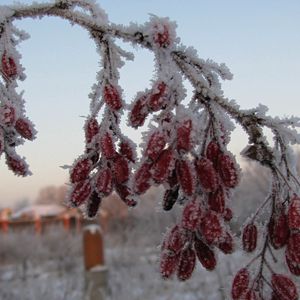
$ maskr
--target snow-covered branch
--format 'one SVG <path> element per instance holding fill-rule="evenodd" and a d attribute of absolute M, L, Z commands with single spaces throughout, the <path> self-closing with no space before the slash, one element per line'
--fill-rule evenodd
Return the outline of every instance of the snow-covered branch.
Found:
<path fill-rule="evenodd" d="M 8 167 L 17 175 L 25 176 L 30 174 L 25 160 L 16 154 L 15 147 L 23 143 L 25 139 L 34 140 L 36 132 L 33 125 L 26 117 L 23 96 L 16 92 L 17 81 L 26 79 L 16 45 L 29 36 L 12 25 L 14 20 L 26 18 L 40 18 L 46 16 L 58 16 L 86 29 L 96 44 L 101 66 L 90 94 L 90 112 L 85 124 L 85 151 L 70 168 L 71 186 L 68 197 L 70 205 L 82 208 L 87 217 L 93 218 L 97 213 L 103 197 L 115 191 L 128 206 L 135 206 L 139 200 L 139 196 L 147 191 L 152 185 L 164 185 L 165 191 L 162 206 L 165 211 L 171 210 L 175 204 L 184 206 L 181 218 L 167 232 L 163 241 L 160 267 L 162 276 L 167 279 L 176 273 L 179 280 L 187 280 L 192 275 L 197 258 L 205 269 L 212 270 L 216 267 L 216 251 L 228 254 L 234 251 L 234 239 L 228 224 L 232 218 L 231 196 L 240 179 L 240 169 L 234 157 L 227 148 L 235 122 L 240 124 L 250 139 L 241 154 L 270 169 L 272 174 L 270 193 L 256 212 L 248 221 L 243 230 L 242 243 L 245 251 L 255 253 L 253 258 L 234 278 L 231 295 L 233 299 L 267 299 L 271 294 L 274 299 L 299 299 L 295 285 L 287 276 L 274 272 L 271 265 L 276 262 L 274 251 L 281 248 L 286 249 L 286 259 L 290 273 L 300 276 L 300 185 L 290 145 L 300 143 L 298 129 L 300 124 L 299 118 L 272 118 L 266 115 L 267 109 L 264 105 L 248 110 L 242 110 L 235 102 L 224 97 L 220 80 L 232 80 L 232 74 L 225 65 L 199 58 L 195 49 L 181 45 L 176 33 L 176 24 L 168 19 L 152 15 L 149 21 L 142 25 L 133 24 L 126 26 L 110 23 L 105 12 L 93 0 L 58 0 L 52 3 L 26 5 L 0 6 L 0 49 L 2 82 L 0 80 L 0 153 L 5 155 Z M 147 119 L 151 121 L 147 132 L 143 134 L 142 157 L 137 159 L 135 145 L 120 129 L 120 116 L 127 107 L 122 96 L 123 90 L 119 83 L 119 70 L 124 64 L 124 59 L 133 59 L 133 55 L 114 44 L 117 39 L 151 50 L 155 57 L 155 75 L 151 82 L 151 87 L 137 93 L 129 108 L 128 125 L 134 128 L 142 126 Z M 187 78 L 194 89 L 193 96 L 185 106 L 186 91 L 183 82 Z M 272 129 L 274 145 L 268 142 L 264 128 Z M 264 211 L 268 208 L 266 220 L 262 226 L 257 223 Z"/>

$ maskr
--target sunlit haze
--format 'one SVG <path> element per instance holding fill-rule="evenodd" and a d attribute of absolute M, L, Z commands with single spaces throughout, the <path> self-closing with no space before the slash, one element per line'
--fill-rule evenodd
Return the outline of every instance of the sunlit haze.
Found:
<path fill-rule="evenodd" d="M 177 33 L 183 44 L 194 46 L 202 59 L 210 58 L 218 62 L 225 62 L 234 75 L 234 80 L 222 84 L 226 97 L 234 99 L 244 108 L 250 108 L 262 103 L 269 107 L 271 115 L 300 115 L 299 95 L 298 90 L 300 78 L 300 1 L 283 1 L 272 0 L 260 1 L 214 1 L 192 0 L 186 1 L 104 0 L 98 2 L 107 13 L 112 22 L 126 24 L 133 22 L 143 23 L 148 20 L 150 12 L 159 16 L 168 16 L 178 24 Z M 38 131 L 37 139 L 33 142 L 26 142 L 17 152 L 26 157 L 33 175 L 25 179 L 16 177 L 8 170 L 2 157 L 0 161 L 0 206 L 9 205 L 23 199 L 34 200 L 40 188 L 50 185 L 62 185 L 68 181 L 68 172 L 59 167 L 71 163 L 83 150 L 83 117 L 88 114 L 90 89 L 95 80 L 95 74 L 100 67 L 94 43 L 86 31 L 77 26 L 72 26 L 66 21 L 53 17 L 33 20 L 29 19 L 16 22 L 18 26 L 28 32 L 32 37 L 21 44 L 22 64 L 26 69 L 27 79 L 20 83 L 20 90 L 25 90 L 26 107 L 28 115 L 35 124 Z M 124 95 L 128 104 L 136 92 L 148 86 L 153 73 L 153 58 L 147 50 L 133 49 L 128 45 L 127 50 L 132 49 L 136 57 L 135 62 L 128 62 L 121 72 L 121 85 L 125 91 Z M 237 155 L 247 141 L 239 128 L 232 138 L 231 149 Z M 129 136 L 139 143 L 141 131 L 127 130 Z M 14 4 L 12 0 L 1 0 L 1 4 Z M 21 0 L 22 3 L 32 3 L 27 0 Z"/>

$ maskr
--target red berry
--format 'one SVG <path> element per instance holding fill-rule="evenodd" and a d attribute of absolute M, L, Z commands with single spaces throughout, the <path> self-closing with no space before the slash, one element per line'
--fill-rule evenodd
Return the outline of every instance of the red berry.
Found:
<path fill-rule="evenodd" d="M 221 153 L 220 147 L 219 146 L 215 141 L 211 141 L 208 145 L 206 149 L 206 158 L 213 162 L 214 166 L 216 166 L 218 158 Z"/>
<path fill-rule="evenodd" d="M 102 200 L 96 191 L 95 191 L 91 194 L 87 207 L 87 214 L 89 218 L 94 218 L 96 215 L 98 211 Z"/>
<path fill-rule="evenodd" d="M 174 161 L 174 157 L 173 150 L 171 149 L 166 149 L 161 152 L 161 153 L 159 157 L 153 166 L 152 177 L 157 183 L 162 183 L 166 181 L 170 174 L 173 168 Z"/>
<path fill-rule="evenodd" d="M 221 237 L 217 245 L 217 246 L 223 253 L 228 254 L 232 253 L 234 250 L 234 242 L 232 237 L 229 232 L 226 232 L 223 237 Z"/>
<path fill-rule="evenodd" d="M 220 187 L 214 192 L 209 193 L 208 198 L 208 204 L 211 210 L 212 210 L 218 213 L 223 214 L 225 210 L 225 198 L 224 191 L 222 187 Z"/>
<path fill-rule="evenodd" d="M 145 156 L 150 158 L 152 161 L 156 161 L 160 154 L 164 148 L 166 144 L 166 140 L 165 136 L 162 132 L 156 131 L 151 136 L 148 142 L 147 147 L 145 152 Z"/>
<path fill-rule="evenodd" d="M 146 192 L 150 187 L 150 184 L 151 174 L 150 170 L 152 166 L 152 163 L 146 162 L 144 162 L 140 167 L 135 174 L 134 179 L 134 191 L 138 194 L 142 194 Z"/>
<path fill-rule="evenodd" d="M 219 185 L 219 179 L 218 175 L 215 170 L 213 164 L 209 159 L 206 158 L 196 159 L 195 166 L 196 172 L 200 183 L 204 191 L 209 192 L 215 192 L 217 189 Z"/>
<path fill-rule="evenodd" d="M 233 215 L 233 213 L 231 209 L 229 208 L 225 208 L 223 216 L 224 220 L 228 222 L 232 219 Z"/>
<path fill-rule="evenodd" d="M 250 279 L 249 271 L 245 268 L 239 270 L 237 274 L 235 276 L 233 280 L 232 286 L 231 293 L 233 300 L 238 300 L 240 299 L 242 295 L 246 293 L 249 285 Z"/>
<path fill-rule="evenodd" d="M 2 72 L 3 72 L 5 76 L 10 78 L 16 76 L 17 74 L 17 67 L 13 58 L 6 55 L 6 52 L 4 52 L 4 54 L 2 56 Z"/>
<path fill-rule="evenodd" d="M 178 198 L 179 187 L 178 186 L 172 189 L 166 190 L 164 194 L 163 201 L 162 205 L 164 210 L 167 211 L 171 210 L 176 202 Z"/>
<path fill-rule="evenodd" d="M 0 123 L 2 123 L 8 126 L 14 125 L 16 117 L 16 112 L 14 107 L 10 105 L 6 104 L 0 108 Z"/>
<path fill-rule="evenodd" d="M 103 154 L 107 159 L 111 159 L 115 157 L 116 153 L 113 140 L 111 134 L 107 132 L 102 135 L 100 139 L 100 144 L 101 150 Z"/>
<path fill-rule="evenodd" d="M 19 156 L 15 154 L 14 155 L 6 154 L 6 162 L 8 166 L 9 169 L 13 171 L 16 175 L 21 176 L 26 176 L 29 174 L 28 167 L 24 159 L 23 159 Z"/>
<path fill-rule="evenodd" d="M 201 219 L 202 213 L 201 205 L 199 200 L 195 197 L 194 199 L 189 201 L 186 205 L 183 211 L 182 216 L 182 227 L 191 231 L 194 231 L 199 227 Z"/>
<path fill-rule="evenodd" d="M 155 25 L 155 29 L 154 40 L 155 44 L 161 47 L 165 48 L 169 46 L 171 42 L 170 39 L 168 27 L 165 25 L 159 25 L 161 26 Z"/>
<path fill-rule="evenodd" d="M 217 241 L 222 235 L 223 231 L 218 217 L 217 214 L 211 211 L 207 211 L 209 212 L 206 212 L 201 221 L 200 226 L 201 232 L 204 237 L 209 244 L 210 244 Z"/>
<path fill-rule="evenodd" d="M 121 184 L 127 181 L 129 177 L 129 171 L 128 162 L 126 158 L 120 155 L 119 155 L 114 159 L 113 166 L 113 170 L 114 178 L 117 184 Z"/>
<path fill-rule="evenodd" d="M 166 249 L 171 251 L 175 253 L 179 253 L 184 247 L 187 241 L 187 237 L 186 232 L 183 228 L 178 225 L 175 225 L 166 235 L 166 236 L 163 242 L 163 249 Z"/>
<path fill-rule="evenodd" d="M 300 263 L 297 263 L 293 261 L 290 257 L 288 253 L 288 251 L 286 251 L 286 259 L 287 265 L 290 271 L 293 275 L 300 276 Z"/>
<path fill-rule="evenodd" d="M 287 253 L 291 260 L 298 264 L 300 264 L 300 232 L 292 232 L 288 240 L 287 249 Z"/>
<path fill-rule="evenodd" d="M 148 108 L 153 111 L 155 112 L 161 109 L 166 102 L 166 89 L 167 87 L 165 83 L 163 81 L 156 86 L 155 85 L 153 93 L 149 96 L 149 97 L 147 101 Z"/>
<path fill-rule="evenodd" d="M 244 294 L 242 299 L 245 300 L 259 300 L 256 295 L 256 294 L 253 290 L 249 290 Z"/>
<path fill-rule="evenodd" d="M 180 124 L 177 128 L 177 150 L 180 151 L 190 151 L 191 149 L 192 144 L 191 141 L 192 121 L 190 120 L 185 120 L 184 122 L 180 123 Z"/>
<path fill-rule="evenodd" d="M 286 245 L 288 240 L 289 234 L 290 233 L 287 220 L 287 216 L 285 215 L 284 211 L 280 211 L 279 215 L 273 215 L 270 221 L 268 228 L 269 235 L 271 244 L 275 249 L 279 249 Z"/>
<path fill-rule="evenodd" d="M 72 183 L 74 183 L 87 179 L 88 176 L 92 168 L 92 162 L 90 159 L 86 158 L 82 158 L 77 161 L 73 167 L 70 172 L 70 178 Z"/>
<path fill-rule="evenodd" d="M 136 99 L 131 110 L 129 117 L 131 126 L 135 128 L 136 128 L 143 125 L 145 120 L 149 113 L 148 106 L 147 108 L 147 103 L 148 95 L 144 94 L 141 94 L 143 95 Z"/>
<path fill-rule="evenodd" d="M 278 274 L 274 274 L 273 273 L 271 282 L 273 289 L 274 293 L 278 296 L 280 300 L 296 300 L 298 299 L 298 295 L 296 287 L 294 283 L 291 279 L 284 275 Z"/>
<path fill-rule="evenodd" d="M 72 192 L 71 191 L 70 199 L 71 203 L 75 206 L 79 206 L 83 203 L 88 200 L 91 194 L 91 185 L 88 179 L 87 181 L 81 181 L 75 184 L 75 186 Z"/>
<path fill-rule="evenodd" d="M 100 169 L 97 174 L 96 179 L 96 188 L 99 193 L 104 195 L 105 196 L 109 195 L 112 191 L 113 186 L 112 185 L 112 173 L 110 169 L 108 168 L 104 168 L 106 169 Z"/>
<path fill-rule="evenodd" d="M 107 84 L 104 88 L 104 100 L 107 104 L 112 110 L 118 110 L 122 107 L 122 103 L 120 95 L 117 89 L 113 85 L 109 84 Z"/>
<path fill-rule="evenodd" d="M 255 250 L 257 243 L 257 228 L 255 224 L 251 223 L 244 228 L 242 237 L 243 247 L 244 251 L 249 252 L 251 252 Z"/>
<path fill-rule="evenodd" d="M 195 251 L 199 261 L 203 266 L 206 269 L 211 271 L 211 270 L 215 269 L 216 265 L 216 260 L 215 255 L 212 249 L 206 244 L 200 240 L 201 239 L 196 238 L 194 244 Z"/>
<path fill-rule="evenodd" d="M 133 162 L 135 162 L 135 151 L 133 145 L 132 145 L 127 141 L 122 141 L 120 145 L 120 153 L 130 161 Z"/>
<path fill-rule="evenodd" d="M 137 204 L 136 200 L 132 199 L 132 193 L 128 186 L 127 185 L 117 184 L 115 186 L 116 191 L 121 199 L 127 206 L 132 207 L 136 206 Z"/>
<path fill-rule="evenodd" d="M 176 162 L 176 170 L 177 176 L 180 186 L 182 190 L 187 196 L 191 196 L 194 194 L 195 190 L 194 178 L 194 174 L 192 166 L 189 161 L 185 160 L 180 160 Z"/>
<path fill-rule="evenodd" d="M 15 128 L 18 133 L 23 137 L 29 140 L 33 140 L 34 136 L 34 132 L 32 123 L 27 119 L 21 118 L 20 118 L 16 121 L 15 126 Z"/>
<path fill-rule="evenodd" d="M 177 276 L 179 280 L 184 281 L 190 278 L 195 268 L 196 262 L 196 256 L 195 251 L 190 247 L 186 247 L 181 253 L 177 272 Z"/>
<path fill-rule="evenodd" d="M 160 262 L 160 272 L 161 274 L 164 279 L 170 278 L 175 272 L 177 268 L 179 260 L 180 254 L 176 254 L 170 251 L 166 250 L 162 252 Z"/>
<path fill-rule="evenodd" d="M 88 119 L 85 125 L 85 135 L 86 141 L 87 143 L 91 143 L 93 139 L 99 132 L 99 125 L 97 121 L 94 117 L 92 117 Z"/>
<path fill-rule="evenodd" d="M 298 195 L 293 195 L 291 202 L 289 206 L 288 213 L 288 224 L 290 229 L 300 229 L 300 197 L 296 196 Z"/>
<path fill-rule="evenodd" d="M 234 188 L 238 183 L 239 178 L 238 177 L 238 173 L 237 168 L 233 159 L 231 156 L 224 154 L 220 154 L 218 158 L 218 163 L 217 170 L 225 186 L 229 188 Z"/>

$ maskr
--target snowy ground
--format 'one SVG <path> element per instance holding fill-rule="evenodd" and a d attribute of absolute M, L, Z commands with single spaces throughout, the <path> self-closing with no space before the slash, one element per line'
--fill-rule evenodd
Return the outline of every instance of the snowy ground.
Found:
<path fill-rule="evenodd" d="M 148 219 L 141 221 L 130 222 L 126 224 L 118 224 L 110 233 L 105 236 L 105 246 L 106 262 L 109 272 L 108 282 L 111 295 L 107 300 L 220 300 L 229 299 L 228 294 L 233 274 L 245 264 L 245 258 L 239 250 L 231 256 L 219 255 L 218 268 L 212 272 L 206 271 L 198 264 L 192 278 L 186 282 L 180 282 L 175 279 L 166 281 L 161 279 L 158 270 L 159 243 L 161 238 L 162 227 L 165 228 L 165 224 Z M 0 300 L 84 300 L 84 275 L 82 252 L 82 234 L 68 235 L 61 229 L 55 228 L 53 230 L 39 237 L 29 232 L 10 234 L 6 236 L 0 236 Z"/>

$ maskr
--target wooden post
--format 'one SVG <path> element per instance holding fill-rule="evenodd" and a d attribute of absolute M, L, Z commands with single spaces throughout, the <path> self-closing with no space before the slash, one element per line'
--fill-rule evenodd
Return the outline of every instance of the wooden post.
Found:
<path fill-rule="evenodd" d="M 1 220 L 0 218 L 1 230 L 4 234 L 7 234 L 8 232 L 9 227 L 8 220 L 9 219 L 3 218 Z"/>
<path fill-rule="evenodd" d="M 83 234 L 84 261 L 85 271 L 85 300 L 105 300 L 108 293 L 108 284 L 107 279 L 108 275 L 108 271 L 104 261 L 104 248 L 103 237 L 101 229 L 99 225 L 95 223 L 90 223 L 84 227 Z"/>

